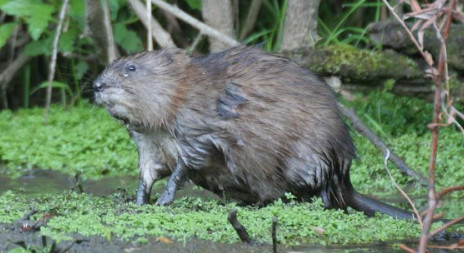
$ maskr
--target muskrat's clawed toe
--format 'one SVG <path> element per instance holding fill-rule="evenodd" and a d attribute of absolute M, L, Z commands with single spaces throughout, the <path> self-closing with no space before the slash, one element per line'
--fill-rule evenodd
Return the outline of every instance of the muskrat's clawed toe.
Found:
<path fill-rule="evenodd" d="M 156 201 L 156 205 L 159 206 L 166 206 L 170 205 L 173 201 L 174 199 L 174 195 L 170 194 L 166 192 L 164 192 L 160 198 Z"/>

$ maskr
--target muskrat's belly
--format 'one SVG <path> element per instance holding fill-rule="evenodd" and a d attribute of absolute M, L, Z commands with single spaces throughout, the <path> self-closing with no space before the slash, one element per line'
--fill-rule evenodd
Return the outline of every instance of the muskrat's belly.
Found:
<path fill-rule="evenodd" d="M 286 192 L 292 191 L 286 187 L 286 184 L 278 183 L 239 172 L 233 173 L 224 165 L 221 166 L 205 167 L 199 170 L 189 170 L 189 178 L 196 184 L 216 194 L 220 197 L 243 204 L 266 204 L 284 196 Z"/>

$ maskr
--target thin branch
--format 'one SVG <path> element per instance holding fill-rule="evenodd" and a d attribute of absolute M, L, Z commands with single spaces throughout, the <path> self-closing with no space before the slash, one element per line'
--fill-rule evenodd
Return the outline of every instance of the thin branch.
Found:
<path fill-rule="evenodd" d="M 248 11 L 247 16 L 245 20 L 244 25 L 240 33 L 239 40 L 243 40 L 249 33 L 253 28 L 256 22 L 257 17 L 263 0 L 252 0 L 251 4 Z"/>
<path fill-rule="evenodd" d="M 54 79 L 55 74 L 56 62 L 57 58 L 58 44 L 61 33 L 62 26 L 66 12 L 69 1 L 70 0 L 64 0 L 60 10 L 59 19 L 58 25 L 56 29 L 56 33 L 54 38 L 52 52 L 51 59 L 49 67 L 48 85 L 46 91 L 46 99 L 44 119 L 44 124 L 46 124 L 48 120 L 49 111 L 50 109 L 52 90 L 52 83 Z"/>
<path fill-rule="evenodd" d="M 409 253 L 416 253 L 416 251 L 403 244 L 399 244 L 399 248 Z"/>
<path fill-rule="evenodd" d="M 384 153 L 389 149 L 387 145 L 378 137 L 366 126 L 362 122 L 353 110 L 346 107 L 339 103 L 338 102 L 338 106 L 342 114 L 349 119 L 352 124 L 353 128 L 367 138 Z M 390 160 L 397 166 L 399 170 L 408 175 L 414 178 L 424 185 L 427 185 L 427 179 L 420 173 L 415 171 L 408 167 L 404 161 L 398 156 L 392 152 L 390 154 Z"/>
<path fill-rule="evenodd" d="M 24 216 L 20 219 L 23 221 L 31 220 L 30 219 L 31 217 L 39 211 L 35 208 L 31 209 L 30 211 L 23 215 Z"/>
<path fill-rule="evenodd" d="M 151 0 L 146 0 L 146 21 L 145 21 L 147 25 L 147 50 L 149 51 L 153 51 L 153 47 L 152 30 L 152 21 L 151 23 L 152 17 L 152 7 Z"/>
<path fill-rule="evenodd" d="M 237 219 L 237 208 L 236 210 L 235 208 L 231 210 L 228 215 L 228 220 L 229 222 L 237 233 L 241 241 L 250 244 L 255 244 L 255 240 L 251 239 L 246 229 Z"/>
<path fill-rule="evenodd" d="M 430 229 L 433 219 L 433 214 L 438 205 L 438 201 L 435 186 L 435 175 L 436 161 L 438 146 L 438 141 L 439 127 L 435 127 L 431 129 L 432 133 L 432 138 L 430 159 L 429 166 L 429 184 L 428 199 L 429 208 L 424 220 L 424 225 L 421 236 L 418 251 L 422 253 L 426 251 L 427 242 L 430 237 Z M 444 73 L 445 66 L 447 65 L 446 60 L 446 47 L 445 42 L 434 22 L 434 27 L 435 27 L 437 36 L 442 43 L 440 52 L 440 56 L 438 64 L 438 76 L 434 77 L 436 91 L 435 92 L 433 118 L 433 124 L 438 124 L 440 119 L 441 98 L 442 84 L 442 77 L 443 72 L 447 79 L 448 77 L 447 73 Z M 454 0 L 452 0 L 451 3 L 453 7 Z"/>
<path fill-rule="evenodd" d="M 231 38 L 208 26 L 186 13 L 177 7 L 171 5 L 161 0 L 152 0 L 152 4 L 153 3 L 162 9 L 168 12 L 182 20 L 187 23 L 196 28 L 203 34 L 207 35 L 220 41 L 229 46 L 237 46 L 241 44 L 239 42 Z"/>
<path fill-rule="evenodd" d="M 388 8 L 390 12 L 399 22 L 403 27 L 411 39 L 411 40 L 414 44 L 419 50 L 423 57 L 426 58 L 425 54 L 424 56 L 423 48 L 418 42 L 415 38 L 414 36 L 402 19 L 403 18 L 399 17 L 397 13 L 395 12 L 393 7 L 389 4 L 387 0 L 382 0 L 387 8 Z"/>
<path fill-rule="evenodd" d="M 409 204 L 412 208 L 417 218 L 417 219 L 421 229 L 423 226 L 420 214 L 416 208 L 414 203 L 409 197 L 401 188 L 396 182 L 396 181 L 392 175 L 388 167 L 388 160 L 390 156 L 390 150 L 387 149 L 385 154 L 384 161 L 384 167 L 388 173 L 389 176 L 394 185 L 397 189 L 408 202 Z"/>
<path fill-rule="evenodd" d="M 194 51 L 203 37 L 203 34 L 199 33 L 198 34 L 191 45 L 186 51 L 190 53 Z"/>
<path fill-rule="evenodd" d="M 169 33 L 165 30 L 163 28 L 157 21 L 157 20 L 153 18 L 150 11 L 150 22 L 148 22 L 147 16 L 148 11 L 139 0 L 126 0 L 144 25 L 148 29 L 146 30 L 151 30 L 151 35 L 158 45 L 163 48 L 170 47 L 176 47 L 176 46 Z"/>
<path fill-rule="evenodd" d="M 272 241 L 273 249 L 273 253 L 277 253 L 277 240 L 276 231 L 278 222 L 278 218 L 277 217 L 273 217 L 272 222 Z"/>
<path fill-rule="evenodd" d="M 436 229 L 429 234 L 429 238 L 430 238 L 437 234 L 443 230 L 455 224 L 460 222 L 460 221 L 464 220 L 464 215 L 461 216 L 453 220 L 446 223 L 440 227 Z"/>
<path fill-rule="evenodd" d="M 464 190 L 464 185 L 459 186 L 451 187 L 444 189 L 437 194 L 437 198 L 440 199 L 444 197 L 446 195 L 452 192 L 457 191 Z"/>
<path fill-rule="evenodd" d="M 2 90 L 6 90 L 8 86 L 8 85 L 16 73 L 33 57 L 27 56 L 22 52 L 18 54 L 16 59 L 3 70 L 0 74 L 0 87 Z"/>
<path fill-rule="evenodd" d="M 105 27 L 107 42 L 108 63 L 110 63 L 114 61 L 114 60 L 118 58 L 118 53 L 114 39 L 112 27 L 111 20 L 109 5 L 109 0 L 101 0 L 103 15 L 103 23 Z"/>

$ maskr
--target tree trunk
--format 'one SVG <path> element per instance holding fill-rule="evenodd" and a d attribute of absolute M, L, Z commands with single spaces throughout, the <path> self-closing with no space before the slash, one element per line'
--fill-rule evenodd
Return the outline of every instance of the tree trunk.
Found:
<path fill-rule="evenodd" d="M 206 24 L 214 28 L 223 34 L 235 39 L 234 20 L 234 13 L 232 4 L 232 0 L 202 0 L 202 12 L 203 18 Z M 229 48 L 229 46 L 218 40 L 209 37 L 210 49 L 211 52 L 215 52 L 223 50 Z"/>
<path fill-rule="evenodd" d="M 281 46 L 281 50 L 292 50 L 305 47 L 313 47 L 319 38 L 317 31 L 317 17 L 320 0 L 290 0 L 287 5 Z"/>

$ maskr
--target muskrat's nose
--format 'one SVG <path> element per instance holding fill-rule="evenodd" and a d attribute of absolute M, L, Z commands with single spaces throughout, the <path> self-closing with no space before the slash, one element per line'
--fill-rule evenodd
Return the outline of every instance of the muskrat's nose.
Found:
<path fill-rule="evenodd" d="M 106 88 L 107 84 L 106 86 L 106 83 L 105 83 L 97 80 L 93 82 L 92 86 L 95 92 L 97 92 L 101 91 Z"/>

